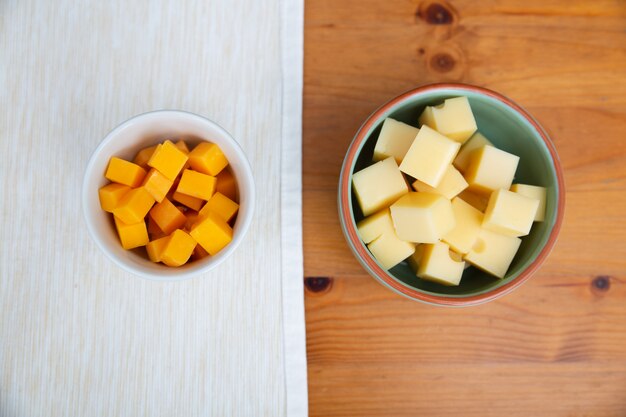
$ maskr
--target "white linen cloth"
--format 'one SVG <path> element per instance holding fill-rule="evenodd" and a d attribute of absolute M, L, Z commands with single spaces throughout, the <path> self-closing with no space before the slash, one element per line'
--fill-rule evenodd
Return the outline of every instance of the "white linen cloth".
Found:
<path fill-rule="evenodd" d="M 0 353 L 0 416 L 305 416 L 307 412 L 306 368 L 302 274 L 301 214 L 301 119 L 303 0 L 188 0 L 182 1 L 10 0 L 0 3 Z M 172 283 L 151 282 L 126 273 L 107 259 L 90 239 L 81 215 L 80 192 L 84 169 L 92 151 L 109 131 L 131 116 L 155 109 L 182 109 L 210 118 L 228 130 L 240 143 L 252 164 L 257 190 L 256 214 L 248 235 L 235 254 L 215 270 L 191 280 Z"/>

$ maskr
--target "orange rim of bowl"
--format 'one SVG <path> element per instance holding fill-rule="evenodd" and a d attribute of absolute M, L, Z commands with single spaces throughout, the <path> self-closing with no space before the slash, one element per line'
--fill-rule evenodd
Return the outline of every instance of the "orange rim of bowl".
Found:
<path fill-rule="evenodd" d="M 353 249 L 357 253 L 360 260 L 377 278 L 396 291 L 410 298 L 429 303 L 448 306 L 467 306 L 480 304 L 491 301 L 512 291 L 531 277 L 539 268 L 554 247 L 561 227 L 563 217 L 565 200 L 565 193 L 563 173 L 555 147 L 544 130 L 534 118 L 513 101 L 500 94 L 485 88 L 457 83 L 440 83 L 420 87 L 408 91 L 389 101 L 373 113 L 360 128 L 350 146 L 343 163 L 340 180 L 340 214 L 343 218 L 344 231 Z M 505 284 L 483 293 L 465 297 L 450 297 L 425 293 L 409 287 L 392 278 L 389 273 L 378 265 L 369 252 L 361 243 L 350 208 L 350 174 L 360 146 L 367 139 L 366 135 L 388 109 L 413 96 L 440 89 L 449 89 L 473 92 L 496 99 L 510 108 L 520 115 L 530 123 L 544 142 L 549 151 L 556 174 L 558 187 L 556 218 L 548 240 L 533 262 L 516 277 Z"/>

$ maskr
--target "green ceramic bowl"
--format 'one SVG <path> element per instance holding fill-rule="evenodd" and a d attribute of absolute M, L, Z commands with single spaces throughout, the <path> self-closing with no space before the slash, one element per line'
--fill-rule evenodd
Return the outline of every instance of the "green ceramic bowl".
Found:
<path fill-rule="evenodd" d="M 344 161 L 340 177 L 338 203 L 340 220 L 345 237 L 354 254 L 371 276 L 387 287 L 400 294 L 412 299 L 438 305 L 457 306 L 475 305 L 492 300 L 511 291 L 523 283 L 539 268 L 555 244 L 564 214 L 565 193 L 562 169 L 553 143 L 538 122 L 523 109 L 508 98 L 487 89 L 463 84 L 436 84 L 422 87 L 406 92 L 382 106 L 368 118 L 357 133 L 349 148 Z M 499 148 L 519 156 L 520 160 L 514 182 L 543 186 L 547 188 L 546 220 L 534 224 L 530 234 L 522 238 L 522 244 L 504 279 L 497 279 L 473 267 L 466 270 L 460 285 L 455 287 L 447 287 L 417 278 L 405 261 L 388 271 L 381 267 L 358 237 L 356 225 L 363 217 L 352 190 L 352 174 L 371 164 L 374 146 L 384 119 L 390 117 L 414 125 L 425 106 L 439 104 L 449 97 L 468 96 L 479 130 Z"/>

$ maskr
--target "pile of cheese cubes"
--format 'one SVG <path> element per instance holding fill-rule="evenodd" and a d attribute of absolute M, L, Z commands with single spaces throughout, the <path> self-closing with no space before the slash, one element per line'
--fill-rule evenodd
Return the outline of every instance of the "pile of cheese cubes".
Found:
<path fill-rule="evenodd" d="M 534 221 L 543 221 L 545 213 L 546 188 L 522 184 L 512 184 L 520 158 L 497 148 L 479 132 L 467 97 L 449 98 L 437 106 L 427 106 L 419 118 L 420 129 L 387 117 L 384 122 L 374 149 L 373 164 L 353 175 L 353 189 L 365 218 L 357 224 L 358 233 L 372 254 L 384 268 L 389 269 L 406 259 L 419 278 L 447 285 L 459 285 L 466 262 L 498 278 L 504 277 L 521 243 L 520 237 L 528 234 Z"/>
<path fill-rule="evenodd" d="M 115 157 L 110 158 L 105 177 L 112 182 L 99 189 L 99 197 L 102 210 L 111 213 L 123 248 L 127 250 L 145 246 L 149 260 L 174 267 L 181 266 L 191 259 L 197 260 L 218 253 L 233 239 L 232 225 L 239 208 L 237 200 L 237 185 L 232 173 L 227 167 L 229 162 L 215 143 L 201 142 L 190 151 L 183 139 L 175 142 L 167 140 L 162 143 L 140 150 L 132 162 Z"/>

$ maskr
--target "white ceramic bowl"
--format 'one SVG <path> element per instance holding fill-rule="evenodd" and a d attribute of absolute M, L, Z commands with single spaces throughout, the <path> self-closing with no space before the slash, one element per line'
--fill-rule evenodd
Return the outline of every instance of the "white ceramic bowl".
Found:
<path fill-rule="evenodd" d="M 124 122 L 108 134 L 94 152 L 86 168 L 82 192 L 83 213 L 90 234 L 102 251 L 114 262 L 127 271 L 145 278 L 160 281 L 174 281 L 186 279 L 208 271 L 220 264 L 232 254 L 245 236 L 253 216 L 255 196 L 255 188 L 251 169 L 248 160 L 238 144 L 229 133 L 215 123 L 203 117 L 188 112 L 173 110 L 161 110 L 138 115 Z M 182 138 L 191 146 L 203 141 L 213 142 L 219 146 L 227 158 L 237 182 L 240 208 L 233 229 L 233 240 L 218 254 L 175 268 L 151 262 L 147 257 L 143 248 L 129 251 L 123 249 L 116 233 L 111 214 L 101 210 L 97 190 L 108 182 L 104 174 L 111 156 L 116 156 L 129 160 L 142 148 L 161 142 L 169 138 Z"/>

